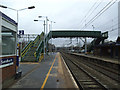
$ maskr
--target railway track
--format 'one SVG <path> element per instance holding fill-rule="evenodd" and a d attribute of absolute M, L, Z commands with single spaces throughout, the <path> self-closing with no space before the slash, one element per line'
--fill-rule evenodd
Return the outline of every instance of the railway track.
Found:
<path fill-rule="evenodd" d="M 76 69 L 76 68 L 81 68 L 81 69 L 87 73 L 97 81 L 104 87 L 101 88 L 112 90 L 119 90 L 120 88 L 120 72 L 114 69 L 109 68 L 104 66 L 97 63 L 97 62 L 98 61 L 94 62 L 87 60 L 83 60 L 78 56 L 71 54 L 63 53 L 63 52 L 61 53 L 67 64 L 69 68 L 70 68 L 73 75 L 74 76 L 77 83 L 84 88 L 84 84 L 80 84 L 85 82 L 78 81 L 80 80 L 78 79 L 82 77 L 83 78 L 85 77 L 83 76 L 85 75 L 78 74 L 82 72 L 75 71 L 79 69 Z M 85 80 L 88 84 L 88 88 L 90 88 L 89 86 L 92 86 L 92 87 L 93 89 L 93 87 L 97 89 L 100 88 L 100 87 L 97 88 L 97 85 L 94 85 L 96 83 L 93 83 L 93 85 L 92 84 L 92 81 L 91 83 L 90 81 L 91 85 L 89 85 L 89 83 Z M 72 65 L 70 63 L 74 64 L 75 65 L 76 63 L 76 67 Z M 74 70 L 71 69 L 74 67 L 74 69 Z M 77 74 L 79 75 L 77 76 L 76 76 Z M 89 79 L 87 80 L 89 81 Z"/>
<path fill-rule="evenodd" d="M 68 66 L 76 81 L 80 89 L 85 90 L 85 89 L 89 89 L 90 90 L 90 89 L 95 90 L 108 90 L 107 87 L 106 87 L 101 83 L 94 77 L 88 72 L 84 69 L 81 67 L 80 66 L 78 63 L 74 62 L 74 60 L 71 60 L 69 56 L 65 55 L 65 53 L 62 53 L 63 57 L 64 58 L 66 63 L 67 63 Z"/>
<path fill-rule="evenodd" d="M 91 61 L 85 60 L 81 60 L 82 62 L 83 63 L 97 71 L 105 75 L 118 83 L 120 83 L 120 72 L 118 70 L 112 69 L 109 68 L 99 64 L 96 62 L 96 63 Z M 75 58 L 77 58 L 77 56 L 71 55 Z M 78 64 L 80 60 L 77 60 Z"/>

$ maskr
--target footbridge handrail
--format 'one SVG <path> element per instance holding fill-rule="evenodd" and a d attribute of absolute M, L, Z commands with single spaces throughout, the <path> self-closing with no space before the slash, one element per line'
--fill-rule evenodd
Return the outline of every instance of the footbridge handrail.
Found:
<path fill-rule="evenodd" d="M 44 32 L 42 32 L 39 37 L 40 42 L 34 54 L 35 58 L 36 56 L 37 61 L 38 61 L 41 54 L 43 50 L 43 42 Z"/>
<path fill-rule="evenodd" d="M 92 41 L 88 49 L 89 52 L 93 50 L 93 48 L 95 45 L 99 45 L 101 41 L 103 45 L 104 41 L 104 40 L 108 38 L 108 32 L 104 32 L 103 34 L 102 32 L 102 37 L 96 38 Z"/>
<path fill-rule="evenodd" d="M 33 42 L 34 44 L 35 45 L 38 40 L 39 40 L 40 36 L 38 35 Z"/>
<path fill-rule="evenodd" d="M 21 54 L 22 58 L 24 57 L 27 52 L 39 39 L 39 34 L 35 39 L 34 41 L 30 41 L 22 50 Z"/>
<path fill-rule="evenodd" d="M 33 44 L 33 41 L 30 41 L 23 49 L 21 53 L 22 58 L 23 58 L 29 49 L 29 47 L 30 49 Z"/>
<path fill-rule="evenodd" d="M 37 48 L 35 54 L 34 52 L 34 56 L 35 56 L 38 61 L 40 56 L 40 55 L 43 51 L 43 42 L 44 44 L 43 40 L 42 40 Z"/>

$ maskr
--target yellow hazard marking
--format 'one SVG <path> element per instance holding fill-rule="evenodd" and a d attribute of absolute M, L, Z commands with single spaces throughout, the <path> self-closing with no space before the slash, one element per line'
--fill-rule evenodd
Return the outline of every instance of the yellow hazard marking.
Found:
<path fill-rule="evenodd" d="M 41 62 L 44 57 L 44 54 L 42 52 L 39 58 L 39 62 Z"/>
<path fill-rule="evenodd" d="M 32 42 L 31 42 L 22 53 L 21 56 L 23 57 L 27 52 L 32 45 Z"/>
<path fill-rule="evenodd" d="M 57 55 L 56 55 L 54 60 L 50 68 L 48 73 L 47 74 L 45 79 L 41 87 L 41 90 L 43 89 L 46 83 L 51 71 L 55 62 Z"/>
<path fill-rule="evenodd" d="M 34 54 L 34 57 L 36 57 L 36 51 Z"/>
<path fill-rule="evenodd" d="M 18 48 L 20 45 L 21 44 L 17 44 Z"/>

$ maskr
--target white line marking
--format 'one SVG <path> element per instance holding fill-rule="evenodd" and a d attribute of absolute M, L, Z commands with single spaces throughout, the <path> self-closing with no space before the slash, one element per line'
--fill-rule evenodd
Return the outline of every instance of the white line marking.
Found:
<path fill-rule="evenodd" d="M 70 71 L 68 68 L 68 67 L 65 62 L 62 56 L 61 57 L 62 59 L 64 64 L 65 64 L 66 69 L 67 67 L 68 72 L 70 75 L 70 76 L 74 83 L 76 88 L 79 88 L 77 84 Z"/>

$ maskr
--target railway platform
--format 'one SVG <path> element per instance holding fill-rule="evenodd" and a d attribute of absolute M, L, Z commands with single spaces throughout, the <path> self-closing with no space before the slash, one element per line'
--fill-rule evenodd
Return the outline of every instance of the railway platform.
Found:
<path fill-rule="evenodd" d="M 103 61 L 112 63 L 117 64 L 119 64 L 120 66 L 120 60 L 119 59 L 107 58 L 100 56 L 102 57 L 98 56 L 94 56 L 93 54 L 86 54 L 88 55 L 85 54 L 73 53 L 74 54 L 87 57 L 90 58 L 98 59 Z"/>
<path fill-rule="evenodd" d="M 8 90 L 13 88 L 17 89 L 30 88 L 38 89 L 43 88 L 78 88 L 78 87 L 66 65 L 64 61 L 61 57 L 60 53 L 52 53 L 48 55 L 45 58 L 45 60 L 43 60 L 39 63 L 28 63 L 30 62 L 24 63 L 20 63 L 21 68 L 22 70 L 22 74 L 21 78 L 15 81 L 14 84 L 11 85 L 8 89 Z"/>
<path fill-rule="evenodd" d="M 114 69 L 119 70 L 120 64 L 120 60 L 108 58 L 103 57 L 99 57 L 89 54 L 91 55 L 87 54 L 88 55 L 76 53 L 70 53 L 73 55 L 79 56 L 81 59 L 86 60 L 91 62 L 95 62 L 106 67 Z"/>

